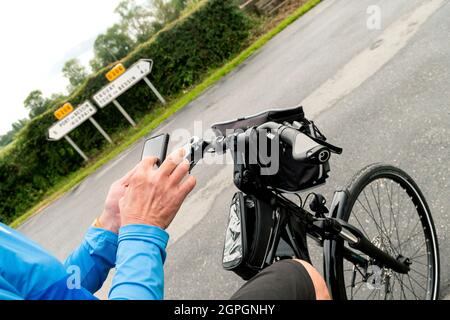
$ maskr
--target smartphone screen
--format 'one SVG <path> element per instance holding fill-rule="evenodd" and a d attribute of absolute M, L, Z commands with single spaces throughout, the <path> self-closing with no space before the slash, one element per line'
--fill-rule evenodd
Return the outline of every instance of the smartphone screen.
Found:
<path fill-rule="evenodd" d="M 170 136 L 167 134 L 164 134 L 151 138 L 145 141 L 145 142 L 141 159 L 149 157 L 155 157 L 159 160 L 157 164 L 159 167 L 163 163 L 166 158 L 167 154 L 167 150 Z"/>

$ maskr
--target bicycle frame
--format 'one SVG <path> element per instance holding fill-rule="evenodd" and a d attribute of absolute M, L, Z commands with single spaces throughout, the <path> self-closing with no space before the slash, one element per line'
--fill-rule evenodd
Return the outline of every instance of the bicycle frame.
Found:
<path fill-rule="evenodd" d="M 348 197 L 346 191 L 337 191 L 334 196 L 329 217 L 318 217 L 287 199 L 270 191 L 271 199 L 266 191 L 255 196 L 263 201 L 271 200 L 271 202 L 278 211 L 279 217 L 277 224 L 274 228 L 273 237 L 267 260 L 270 263 L 274 261 L 277 249 L 281 238 L 288 243 L 290 243 L 296 258 L 311 262 L 304 232 L 321 245 L 324 249 L 324 273 L 328 284 L 333 283 L 338 278 L 337 270 L 333 269 L 335 265 L 334 257 L 328 253 L 333 251 L 326 249 L 330 246 L 343 245 L 345 240 L 352 249 L 360 251 L 363 255 L 353 250 L 344 248 L 344 258 L 354 264 L 365 269 L 371 264 L 375 264 L 381 268 L 387 268 L 402 274 L 409 273 L 409 260 L 401 256 L 393 257 L 376 246 L 360 232 L 358 228 L 336 217 L 340 211 L 345 210 L 348 203 Z M 367 255 L 369 259 L 362 256 Z"/>

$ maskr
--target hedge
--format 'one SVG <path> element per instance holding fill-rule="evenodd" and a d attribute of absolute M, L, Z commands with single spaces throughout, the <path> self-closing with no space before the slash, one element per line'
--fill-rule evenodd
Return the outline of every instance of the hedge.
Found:
<path fill-rule="evenodd" d="M 127 68 L 141 58 L 151 58 L 154 62 L 153 70 L 149 77 L 164 97 L 170 98 L 179 95 L 183 90 L 196 84 L 210 69 L 218 67 L 241 50 L 249 37 L 251 28 L 250 20 L 236 5 L 233 0 L 209 0 L 201 4 L 197 9 L 168 26 L 136 49 L 121 61 Z M 47 191 L 65 177 L 83 166 L 83 161 L 75 151 L 63 140 L 56 142 L 47 141 L 47 130 L 55 121 L 53 113 L 58 106 L 34 119 L 22 130 L 11 148 L 0 155 L 0 222 L 9 223 L 41 200 Z M 145 83 L 140 83 L 118 99 L 133 118 L 138 120 L 154 109 L 157 100 Z M 88 121 L 71 133 L 71 138 L 90 156 L 98 154 L 105 145 L 105 140 Z M 74 105 L 78 105 L 90 98 L 107 83 L 105 75 L 109 68 L 105 68 L 89 78 L 68 100 Z M 98 111 L 95 118 L 110 135 L 130 126 L 114 106 L 109 106 Z"/>

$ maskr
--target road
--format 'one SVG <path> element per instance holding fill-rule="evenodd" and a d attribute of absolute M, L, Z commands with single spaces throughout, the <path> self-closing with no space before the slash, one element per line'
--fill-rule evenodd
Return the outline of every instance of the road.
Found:
<path fill-rule="evenodd" d="M 450 107 L 450 2 L 438 0 L 326 0 L 317 7 L 283 31 L 237 69 L 149 135 L 160 132 L 177 133 L 180 128 L 187 130 L 192 134 L 200 128 L 207 130 L 212 123 L 254 113 L 272 107 L 287 107 L 304 104 L 307 115 L 312 117 L 332 142 L 344 148 L 344 155 L 332 158 L 332 172 L 328 184 L 320 190 L 330 199 L 335 188 L 346 183 L 357 170 L 373 162 L 387 162 L 400 166 L 412 175 L 422 189 L 430 204 L 439 236 L 441 255 L 441 297 L 448 293 L 450 264 L 449 239 L 450 181 Z M 201 164 L 192 173 L 198 177 L 198 187 L 188 199 L 169 231 L 171 235 L 166 264 L 166 299 L 227 299 L 242 283 L 237 277 L 221 269 L 221 254 L 230 198 L 235 191 L 232 184 L 231 165 Z M 101 210 L 109 185 L 138 163 L 143 142 L 140 141 L 22 226 L 20 230 L 62 259 L 79 244 L 86 229 Z M 381 7 L 381 30 L 369 30 L 366 25 L 368 16 L 366 10 L 371 4 Z M 315 265 L 321 266 L 320 251 L 313 247 Z M 110 278 L 98 296 L 105 297 L 110 282 Z M 171 147 L 181 143 L 179 139 L 171 143 Z"/>

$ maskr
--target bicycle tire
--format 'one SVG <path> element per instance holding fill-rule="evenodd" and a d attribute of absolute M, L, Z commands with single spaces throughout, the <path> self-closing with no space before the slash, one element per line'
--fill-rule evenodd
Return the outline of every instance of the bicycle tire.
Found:
<path fill-rule="evenodd" d="M 411 235 L 406 240 L 401 241 L 399 235 L 400 229 L 395 219 L 400 217 L 400 210 L 403 218 L 403 209 L 401 203 L 397 203 L 398 211 L 396 218 L 393 206 L 393 200 L 389 195 L 397 184 L 398 190 L 402 189 L 410 199 L 414 208 L 408 211 L 415 210 L 419 220 L 411 232 L 413 233 L 420 222 L 425 240 L 421 247 L 426 247 L 426 253 L 421 259 L 425 257 L 427 262 L 426 271 L 420 275 L 426 277 L 426 287 L 422 286 L 417 279 L 411 278 L 412 271 L 405 275 L 400 276 L 393 271 L 384 268 L 377 271 L 373 271 L 371 276 L 364 281 L 364 278 L 371 274 L 370 272 L 365 275 L 360 274 L 362 280 L 361 287 L 366 285 L 369 290 L 376 290 L 372 285 L 376 279 L 369 279 L 378 277 L 380 288 L 376 288 L 381 291 L 383 284 L 385 293 L 384 299 L 388 298 L 386 291 L 391 290 L 391 299 L 408 300 L 413 299 L 436 300 L 439 296 L 439 276 L 440 271 L 438 239 L 429 207 L 423 194 L 413 179 L 404 171 L 394 166 L 382 164 L 373 164 L 363 169 L 353 177 L 345 189 L 348 197 L 343 210 L 338 213 L 336 217 L 353 224 L 357 227 L 363 228 L 363 223 L 358 218 L 358 214 L 365 211 L 370 216 L 369 210 L 370 206 L 366 190 L 370 186 L 376 204 L 376 195 L 372 184 L 376 183 L 378 190 L 378 209 L 381 220 L 378 225 L 374 219 L 365 220 L 368 227 L 372 221 L 372 228 L 379 234 L 370 240 L 385 251 L 389 251 L 393 254 L 400 254 L 410 247 L 414 250 Z M 344 241 L 338 239 L 331 241 L 331 245 L 326 246 L 329 256 L 334 257 L 333 261 L 335 274 L 334 283 L 329 284 L 334 299 L 341 300 L 357 299 L 355 292 L 355 275 L 361 271 L 354 266 L 351 270 L 350 285 L 346 267 L 350 263 L 343 258 L 344 246 L 348 248 Z M 394 223 L 390 220 L 389 231 L 383 219 L 384 211 L 381 207 L 379 190 L 380 185 L 388 190 L 390 181 L 390 191 L 386 191 L 390 204 L 390 219 L 394 217 Z M 411 268 L 415 274 L 419 271 L 412 268 L 420 268 L 418 257 L 416 262 L 413 258 Z M 424 296 L 418 296 L 413 288 L 419 284 L 419 289 L 424 290 Z M 394 294 L 396 279 L 400 287 L 398 299 Z M 402 224 L 408 223 L 407 231 L 411 220 L 401 220 Z M 391 278 L 394 286 L 389 289 L 390 284 L 386 284 Z M 408 276 L 408 288 L 402 283 L 405 277 L 405 283 Z M 396 236 L 398 247 L 393 246 Z M 377 293 L 372 292 L 373 298 L 377 299 Z M 367 205 L 363 205 L 362 200 L 367 200 Z M 372 211 L 373 219 L 376 214 Z M 367 290 L 360 291 L 361 295 Z M 349 290 L 351 290 L 351 296 L 349 296 Z"/>

